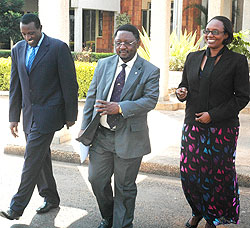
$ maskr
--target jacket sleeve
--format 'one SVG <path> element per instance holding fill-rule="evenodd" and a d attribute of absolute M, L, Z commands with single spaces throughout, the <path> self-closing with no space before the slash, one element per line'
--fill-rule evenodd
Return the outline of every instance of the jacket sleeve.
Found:
<path fill-rule="evenodd" d="M 241 110 L 248 104 L 249 100 L 249 72 L 247 60 L 245 56 L 241 55 L 239 59 L 238 60 L 234 74 L 233 89 L 234 91 L 231 99 L 210 110 L 209 111 L 212 121 L 216 122 L 231 118 L 237 116 L 240 111 Z"/>
<path fill-rule="evenodd" d="M 73 59 L 67 44 L 63 43 L 60 44 L 58 51 L 58 70 L 60 81 L 61 87 L 62 89 L 65 106 L 65 120 L 68 121 L 74 121 L 77 119 L 78 105 L 78 86 L 76 77 L 76 73 Z"/>
<path fill-rule="evenodd" d="M 156 105 L 158 100 L 159 94 L 159 83 L 160 71 L 158 68 L 154 67 L 154 68 L 149 74 L 144 82 L 142 86 L 143 88 L 142 96 L 135 100 L 128 100 L 122 101 L 119 103 L 123 112 L 123 116 L 125 119 L 132 116 L 146 113 L 155 108 Z"/>
<path fill-rule="evenodd" d="M 11 57 L 12 61 L 11 68 L 11 77 L 10 81 L 9 98 L 9 122 L 19 122 L 20 120 L 20 116 L 22 105 L 22 97 L 21 86 L 18 71 L 16 58 L 15 53 L 15 48 L 12 49 Z"/>
<path fill-rule="evenodd" d="M 187 74 L 188 60 L 190 56 L 190 53 L 189 53 L 186 59 L 184 66 L 183 74 L 182 75 L 182 80 L 178 86 L 178 88 L 184 87 L 188 89 L 187 90 L 188 92 L 189 88 L 187 77 Z M 182 99 L 178 98 L 178 96 L 176 96 L 179 101 L 183 102 L 187 100 L 188 94 L 187 94 L 186 98 Z"/>

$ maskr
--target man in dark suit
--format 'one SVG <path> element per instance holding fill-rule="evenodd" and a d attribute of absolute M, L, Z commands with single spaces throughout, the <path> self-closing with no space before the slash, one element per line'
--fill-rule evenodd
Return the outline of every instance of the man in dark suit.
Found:
<path fill-rule="evenodd" d="M 81 129 L 79 136 L 91 126 L 95 134 L 89 150 L 89 180 L 98 203 L 101 214 L 103 219 L 98 228 L 108 228 L 113 226 L 115 228 L 132 228 L 137 190 L 135 181 L 137 176 L 143 155 L 150 153 L 150 145 L 147 122 L 147 113 L 154 108 L 157 102 L 159 94 L 159 69 L 138 55 L 137 51 L 140 41 L 138 30 L 132 25 L 127 24 L 120 27 L 115 34 L 115 46 L 117 55 L 100 60 L 97 66 L 88 92 L 84 109 L 83 119 Z M 111 184 L 111 178 L 114 173 L 114 198 Z M 94 126 L 91 122 L 95 122 L 99 115 L 100 118 L 99 125 Z"/>
<path fill-rule="evenodd" d="M 18 137 L 18 125 L 21 109 L 23 114 L 23 127 L 25 134 L 27 143 L 24 157 L 25 159 L 19 189 L 12 199 L 8 210 L 0 212 L 0 215 L 11 220 L 15 219 L 19 219 L 30 200 L 35 187 L 37 185 L 39 193 L 44 199 L 44 203 L 41 207 L 37 209 L 37 213 L 44 213 L 59 206 L 60 200 L 52 170 L 50 145 L 52 141 L 55 131 L 60 130 L 66 123 L 67 129 L 75 123 L 77 117 L 78 101 L 78 88 L 75 71 L 74 63 L 68 46 L 62 41 L 49 37 L 43 33 L 39 18 L 33 14 L 27 14 L 22 17 L 20 24 L 20 30 L 24 39 L 16 44 L 12 50 L 12 57 L 11 76 L 9 98 L 9 112 L 10 130 L 14 137 Z"/>

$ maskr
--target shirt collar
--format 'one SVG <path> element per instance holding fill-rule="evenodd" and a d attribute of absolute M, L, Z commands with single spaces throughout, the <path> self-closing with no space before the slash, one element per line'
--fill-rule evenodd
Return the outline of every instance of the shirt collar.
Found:
<path fill-rule="evenodd" d="M 42 33 L 42 35 L 36 47 L 34 48 L 39 48 L 44 38 L 44 33 Z M 29 44 L 28 47 L 28 49 L 31 49 L 32 48 Z"/>
<path fill-rule="evenodd" d="M 129 61 L 126 63 L 125 64 L 130 68 L 132 68 L 134 64 L 135 60 L 136 61 L 138 54 L 136 53 L 134 57 Z M 124 65 L 124 61 L 119 57 L 118 67 L 120 67 L 123 63 Z"/>

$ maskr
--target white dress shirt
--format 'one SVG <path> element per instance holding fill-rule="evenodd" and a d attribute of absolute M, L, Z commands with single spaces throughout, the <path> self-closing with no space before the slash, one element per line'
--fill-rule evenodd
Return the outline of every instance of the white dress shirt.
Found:
<path fill-rule="evenodd" d="M 135 62 L 137 57 L 137 52 L 134 57 L 129 61 L 126 63 L 124 63 L 120 57 L 118 62 L 116 71 L 115 76 L 112 83 L 107 97 L 107 101 L 111 101 L 110 100 L 112 94 L 115 81 L 118 75 L 122 70 L 122 64 L 126 64 L 127 65 L 125 69 L 125 82 L 126 84 L 127 77 L 129 74 Z M 107 115 L 102 115 L 100 119 L 100 124 L 105 127 L 110 129 L 110 127 L 107 122 Z"/>

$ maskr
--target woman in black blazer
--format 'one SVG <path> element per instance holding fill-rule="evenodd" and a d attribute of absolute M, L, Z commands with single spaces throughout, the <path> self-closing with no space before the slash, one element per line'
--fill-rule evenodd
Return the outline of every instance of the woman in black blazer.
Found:
<path fill-rule="evenodd" d="M 186 198 L 192 209 L 192 216 L 186 224 L 186 227 L 192 228 L 196 228 L 199 222 L 203 217 L 206 221 L 206 228 L 214 227 L 221 224 L 238 223 L 239 217 L 239 195 L 237 178 L 235 168 L 235 158 L 236 146 L 239 133 L 239 120 L 238 115 L 241 109 L 245 107 L 249 101 L 249 73 L 247 60 L 245 56 L 231 51 L 225 46 L 233 40 L 233 31 L 231 22 L 228 18 L 221 16 L 217 16 L 209 21 L 204 32 L 204 38 L 208 46 L 207 50 L 190 53 L 187 57 L 185 64 L 181 83 L 176 91 L 177 98 L 181 101 L 186 101 L 186 107 L 182 138 L 181 151 L 181 160 L 180 165 L 182 186 Z"/>

